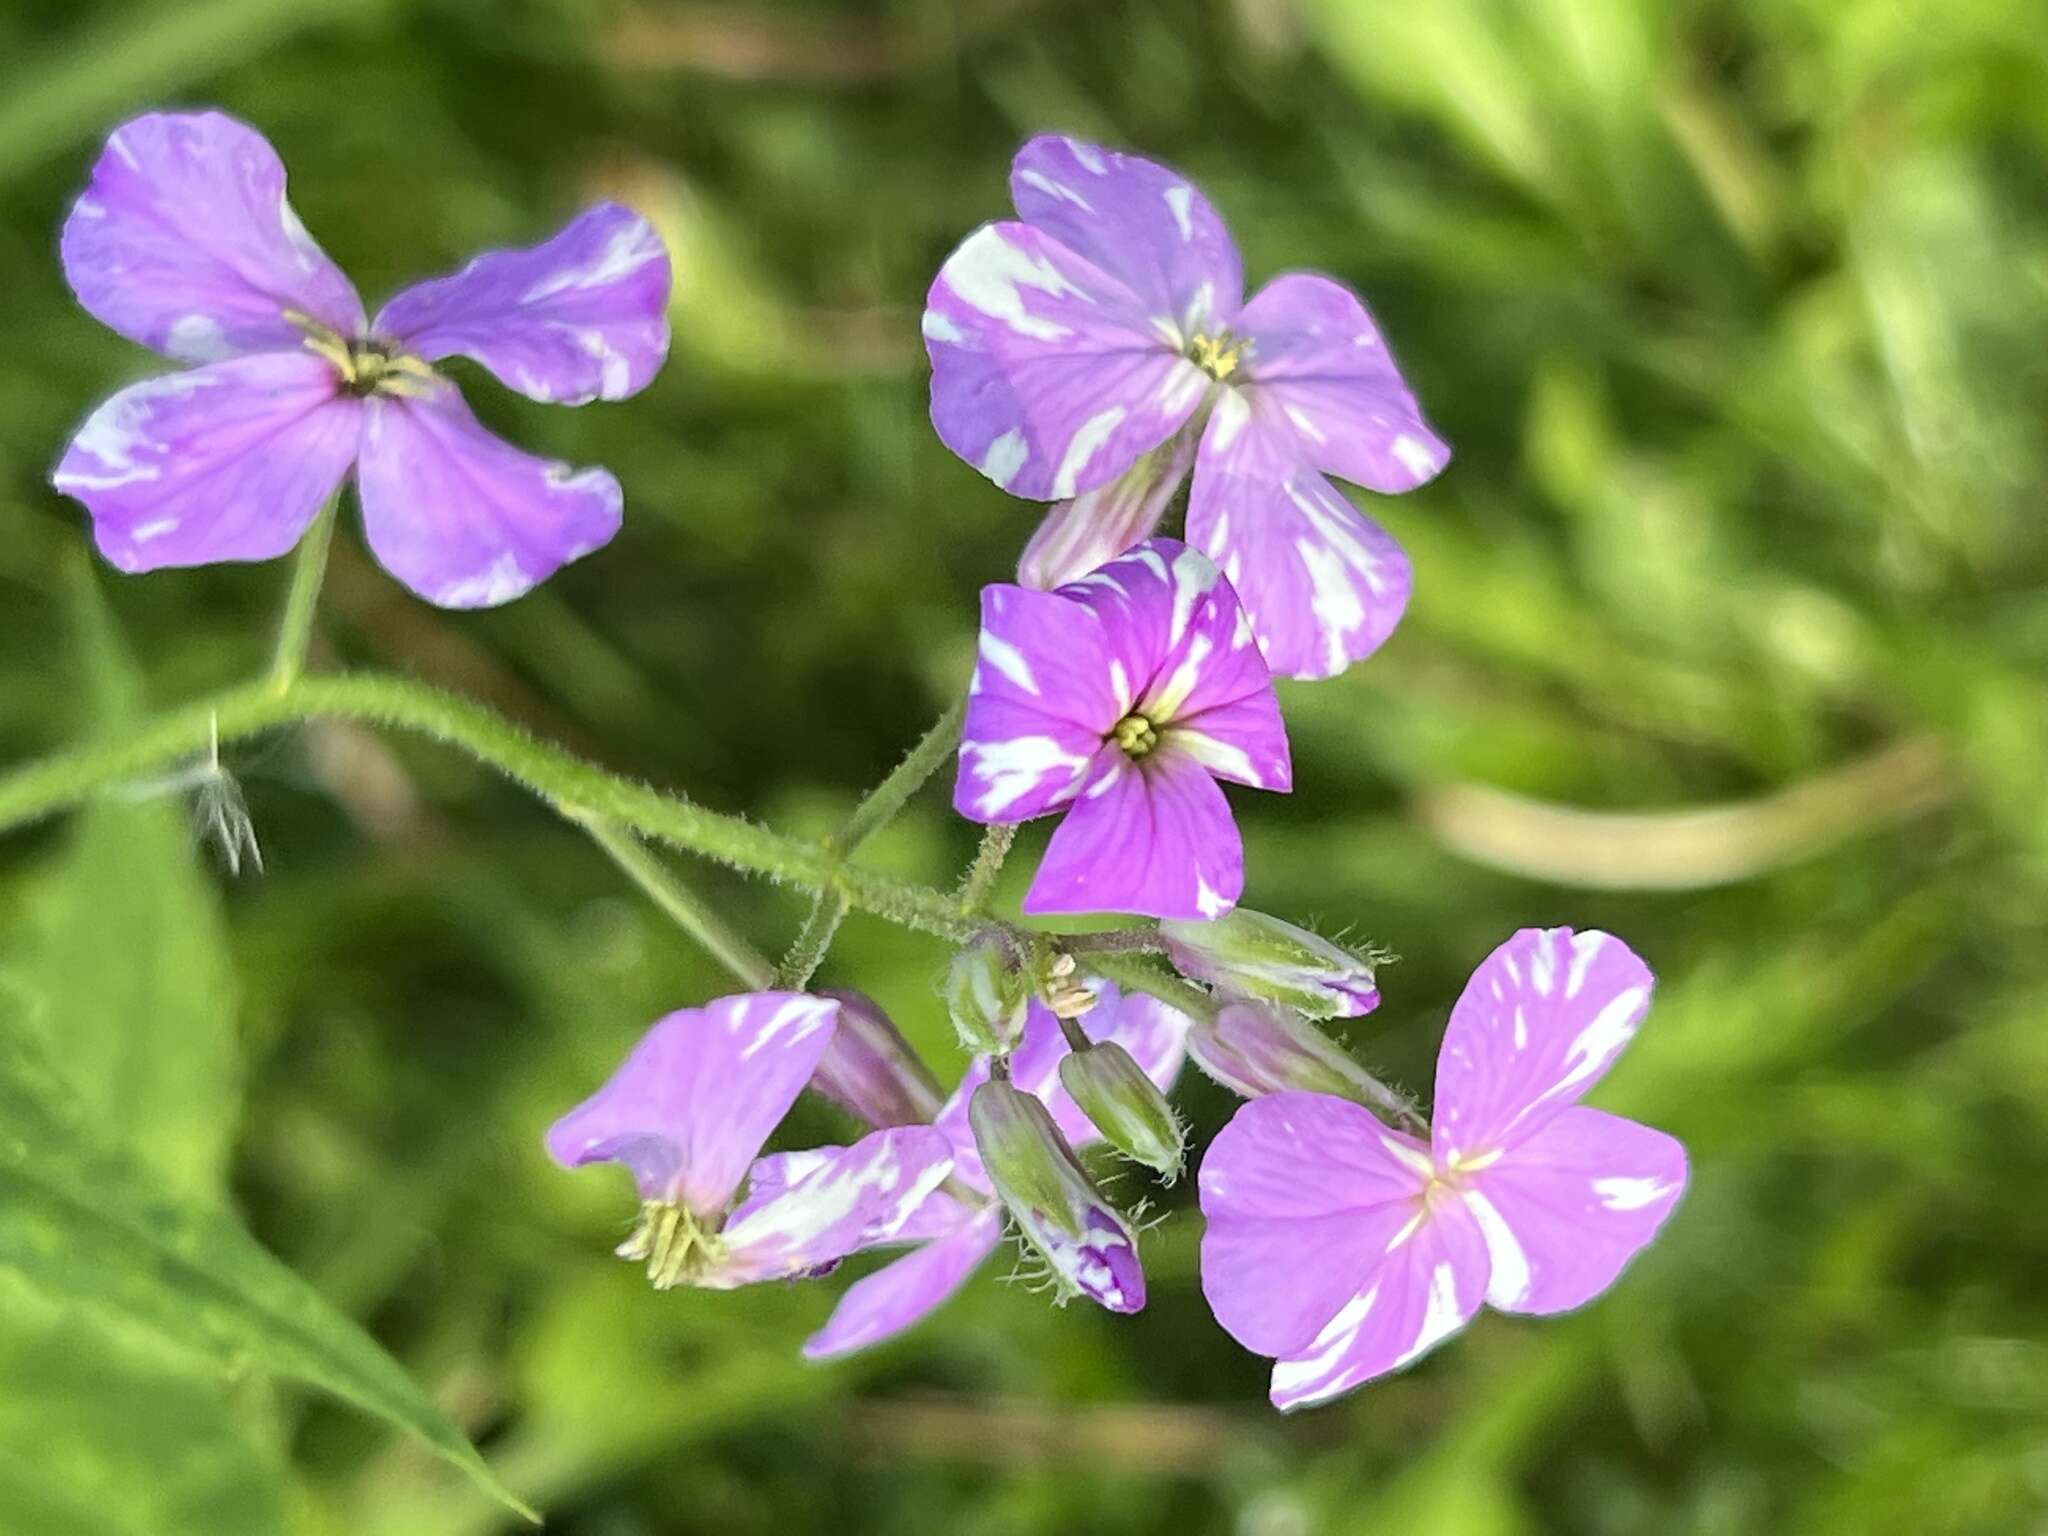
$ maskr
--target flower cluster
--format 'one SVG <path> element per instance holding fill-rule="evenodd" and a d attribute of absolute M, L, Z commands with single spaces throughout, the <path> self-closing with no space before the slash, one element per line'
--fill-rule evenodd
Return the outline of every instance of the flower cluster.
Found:
<path fill-rule="evenodd" d="M 934 427 L 945 444 L 1006 491 L 1055 504 L 1025 550 L 1016 582 L 987 586 L 957 755 L 956 810 L 994 828 L 1059 815 L 1022 907 L 1031 916 L 1115 912 L 1155 920 L 1105 937 L 1036 932 L 991 916 L 973 877 L 937 927 L 962 936 L 943 990 L 969 1063 L 949 1096 L 880 1006 L 856 992 L 750 991 L 661 1018 L 604 1084 L 546 1133 L 558 1164 L 618 1163 L 633 1176 L 641 1219 L 618 1250 L 657 1286 L 719 1289 L 820 1275 L 864 1249 L 906 1249 L 850 1287 L 804 1353 L 825 1360 L 887 1340 L 940 1306 L 1014 1233 L 1027 1275 L 1117 1314 L 1145 1306 L 1139 1212 L 1109 1198 L 1092 1165 L 1114 1153 L 1171 1183 L 1186 1160 L 1186 1128 L 1167 1098 L 1186 1058 L 1245 1100 L 1199 1166 L 1202 1288 L 1223 1328 L 1273 1364 L 1272 1399 L 1283 1409 L 1323 1401 L 1418 1358 L 1487 1306 L 1539 1315 L 1577 1307 L 1608 1288 L 1674 1209 L 1688 1178 L 1684 1149 L 1665 1134 L 1580 1104 L 1646 1017 L 1652 975 L 1620 939 L 1561 928 L 1518 932 L 1475 971 L 1443 1035 L 1430 1122 L 1319 1027 L 1380 1006 L 1377 960 L 1239 904 L 1245 850 L 1219 782 L 1285 793 L 1293 768 L 1274 678 L 1328 678 L 1380 647 L 1402 616 L 1413 578 L 1401 550 L 1329 477 L 1396 494 L 1429 481 L 1448 461 L 1360 299 L 1327 276 L 1286 273 L 1246 300 L 1240 258 L 1212 205 L 1173 170 L 1097 146 L 1046 136 L 1019 151 L 1010 183 L 1018 219 L 982 226 L 944 262 L 924 312 Z M 437 365 L 459 354 L 535 401 L 620 400 L 647 385 L 667 354 L 668 257 L 647 221 L 617 205 L 594 207 L 537 247 L 492 253 L 394 297 L 374 318 L 292 212 L 278 155 L 247 125 L 204 112 L 142 116 L 113 133 L 62 233 L 65 270 L 84 307 L 118 332 L 190 367 L 121 389 L 85 421 L 52 478 L 89 509 L 100 550 L 123 571 L 275 557 L 299 542 L 353 472 L 368 545 L 391 573 L 430 602 L 461 609 L 509 601 L 619 531 L 623 493 L 609 473 L 537 460 L 484 431 Z M 863 1124 L 851 1143 L 764 1151 L 806 1088 Z M 1184 539 L 1159 531 L 1186 480 Z M 1008 830 L 989 834 L 983 858 L 1000 861 Z"/>

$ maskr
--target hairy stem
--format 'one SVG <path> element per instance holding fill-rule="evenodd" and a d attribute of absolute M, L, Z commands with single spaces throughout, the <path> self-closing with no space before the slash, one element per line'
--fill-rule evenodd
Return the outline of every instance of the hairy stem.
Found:
<path fill-rule="evenodd" d="M 807 986 L 825 957 L 849 908 L 847 898 L 839 892 L 820 892 L 815 896 L 805 923 L 790 945 L 778 970 L 778 984 L 792 990 L 800 990 Z"/>
<path fill-rule="evenodd" d="M 630 831 L 601 817 L 569 813 L 644 893 L 749 990 L 765 990 L 776 983 L 776 969 L 702 897 L 675 874 L 659 856 Z"/>
<path fill-rule="evenodd" d="M 995 882 L 1018 831 L 1018 825 L 997 823 L 985 827 L 975 858 L 962 879 L 956 898 L 965 911 L 977 914 L 987 911 Z"/>
<path fill-rule="evenodd" d="M 302 675 L 309 649 L 319 596 L 323 585 L 342 492 L 336 489 L 299 543 L 268 679 L 272 693 L 283 695 Z"/>
<path fill-rule="evenodd" d="M 1096 956 L 1106 954 L 1156 954 L 1165 952 L 1164 940 L 1156 926 L 1141 925 L 1071 936 L 1062 941 L 1062 947 L 1072 954 Z"/>
<path fill-rule="evenodd" d="M 830 841 L 830 847 L 848 854 L 888 823 L 926 781 L 953 756 L 959 744 L 966 704 L 964 694 L 934 723 L 900 763 L 861 801 L 839 832 Z"/>
<path fill-rule="evenodd" d="M 569 816 L 599 816 L 641 834 L 749 872 L 845 897 L 850 905 L 918 930 L 954 939 L 968 938 L 982 927 L 943 892 L 847 864 L 839 853 L 818 843 L 795 839 L 607 772 L 533 736 L 480 704 L 413 681 L 379 674 L 303 677 L 280 693 L 267 681 L 246 685 L 152 718 L 121 738 L 55 754 L 0 778 L 0 832 L 74 806 L 104 791 L 146 777 L 204 753 L 215 718 L 223 744 L 315 718 L 339 718 L 407 730 L 462 750 L 534 792 Z"/>

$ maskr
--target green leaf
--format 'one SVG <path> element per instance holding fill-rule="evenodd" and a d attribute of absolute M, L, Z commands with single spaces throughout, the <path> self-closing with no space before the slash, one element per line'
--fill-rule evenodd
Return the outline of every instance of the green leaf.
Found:
<path fill-rule="evenodd" d="M 250 1391 L 133 1329 L 115 1328 L 69 1304 L 52 1304 L 11 1276 L 0 1283 L 0 1447 L 0 1521 L 0 1536 L 282 1536 L 289 1475 L 280 1446 L 247 1410 Z"/>
<path fill-rule="evenodd" d="M 35 1001 L 50 1059 L 99 1125 L 157 1170 L 172 1193 L 214 1203 L 222 1192 L 239 1112 L 240 1068 L 236 1018 L 238 992 L 213 881 L 194 858 L 182 783 L 130 786 L 91 806 L 75 820 L 66 850 L 35 888 L 31 940 L 14 976 L 20 989 Z M 95 730 L 114 729 L 135 717 L 141 705 L 139 678 L 93 576 L 80 567 L 73 582 L 72 613 L 81 701 Z"/>
<path fill-rule="evenodd" d="M 534 1513 L 499 1485 L 475 1450 L 417 1389 L 399 1365 L 223 1212 L 178 1201 L 145 1163 L 95 1134 L 89 1114 L 24 1034 L 0 1011 L 0 1271 L 15 1271 L 46 1298 L 68 1298 L 106 1318 L 137 1325 L 234 1370 L 251 1364 L 327 1391 L 416 1436 L 509 1507 L 531 1519 Z"/>

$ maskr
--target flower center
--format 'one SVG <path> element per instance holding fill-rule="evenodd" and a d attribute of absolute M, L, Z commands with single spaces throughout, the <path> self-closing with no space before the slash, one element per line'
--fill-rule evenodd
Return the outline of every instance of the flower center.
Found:
<path fill-rule="evenodd" d="M 1158 745 L 1158 733 L 1152 722 L 1142 714 L 1133 713 L 1121 719 L 1112 731 L 1112 737 L 1123 751 L 1133 759 L 1143 758 Z"/>
<path fill-rule="evenodd" d="M 288 309 L 284 317 L 305 334 L 304 347 L 332 363 L 349 395 L 360 399 L 376 394 L 418 398 L 430 395 L 437 376 L 429 365 L 388 341 L 369 337 L 347 338 L 301 312 Z"/>
<path fill-rule="evenodd" d="M 1238 367 L 1248 349 L 1246 340 L 1232 338 L 1227 333 L 1216 337 L 1198 333 L 1189 340 L 1185 355 L 1212 378 L 1220 382 L 1228 378 Z"/>
<path fill-rule="evenodd" d="M 724 1262 L 725 1248 L 717 1233 L 700 1226 L 694 1213 L 678 1203 L 646 1200 L 642 1205 L 640 1226 L 615 1251 L 620 1258 L 646 1262 L 649 1279 L 655 1288 L 664 1290 L 695 1279 Z"/>

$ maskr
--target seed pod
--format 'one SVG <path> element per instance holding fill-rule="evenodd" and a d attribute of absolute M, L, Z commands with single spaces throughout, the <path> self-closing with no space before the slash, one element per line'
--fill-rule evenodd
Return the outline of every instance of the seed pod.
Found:
<path fill-rule="evenodd" d="M 1001 939 L 986 934 L 957 953 L 946 977 L 946 1001 L 952 1021 L 964 1047 L 972 1054 L 1000 1054 L 1008 1050 L 1022 1031 L 1030 995 L 1029 982 L 1013 961 Z"/>
<path fill-rule="evenodd" d="M 1188 1037 L 1189 1054 L 1211 1078 L 1247 1098 L 1294 1090 L 1331 1094 L 1368 1104 L 1379 1104 L 1385 1095 L 1377 1083 L 1314 1024 L 1289 1011 L 1266 1004 L 1241 1002 L 1224 1007 L 1214 1019 L 1195 1019 Z"/>
<path fill-rule="evenodd" d="M 1132 1231 L 1087 1173 L 1042 1101 L 1006 1080 L 993 1079 L 977 1087 L 969 1102 L 969 1121 L 988 1177 L 1026 1241 L 1046 1260 L 1064 1295 L 1079 1294 L 1110 1310 L 1126 1313 L 1142 1309 L 1146 1290 Z"/>
<path fill-rule="evenodd" d="M 1071 1051 L 1059 1063 L 1060 1080 L 1072 1098 L 1109 1143 L 1125 1156 L 1170 1180 L 1179 1176 L 1184 1160 L 1184 1130 L 1163 1093 L 1122 1045 L 1110 1041 Z"/>
<path fill-rule="evenodd" d="M 1277 1004 L 1313 1019 L 1361 1016 L 1377 1007 L 1380 999 L 1371 962 L 1311 932 L 1263 913 L 1240 908 L 1214 922 L 1166 921 L 1159 924 L 1170 958 L 1183 975 L 1209 983 L 1234 996 Z"/>

